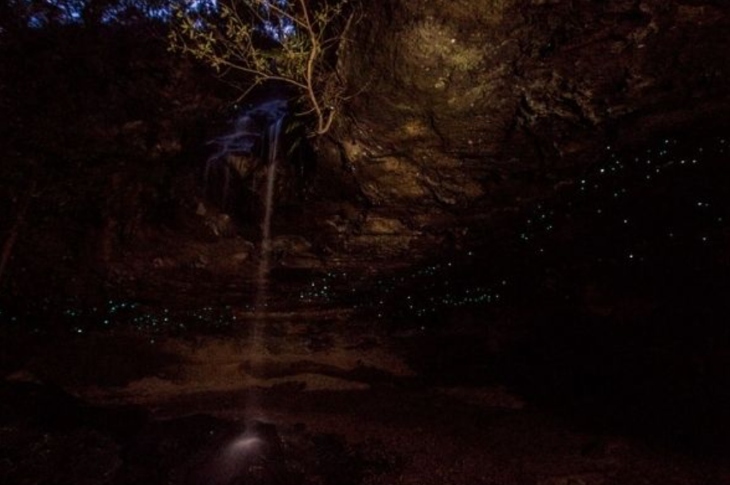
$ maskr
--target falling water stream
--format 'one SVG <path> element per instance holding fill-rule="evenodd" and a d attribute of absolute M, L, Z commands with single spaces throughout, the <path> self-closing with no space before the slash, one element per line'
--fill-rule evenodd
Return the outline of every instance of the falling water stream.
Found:
<path fill-rule="evenodd" d="M 257 157 L 265 163 L 266 176 L 263 197 L 264 214 L 261 223 L 261 235 L 259 259 L 255 282 L 254 311 L 246 354 L 247 365 L 254 369 L 262 364 L 265 352 L 264 331 L 268 314 L 268 293 L 272 243 L 271 230 L 275 199 L 276 176 L 280 153 L 281 135 L 287 108 L 285 100 L 274 99 L 256 105 L 246 110 L 236 118 L 233 131 L 212 141 L 219 148 L 208 161 L 206 168 L 206 177 L 214 169 L 221 169 L 225 173 L 223 192 L 224 200 L 227 195 L 230 172 L 236 171 L 241 175 L 253 165 L 246 168 L 237 165 L 237 160 L 246 160 L 252 165 Z M 263 418 L 258 392 L 251 388 L 246 403 L 246 414 L 250 422 Z M 262 148 L 260 154 L 255 153 L 257 146 Z"/>
<path fill-rule="evenodd" d="M 280 117 L 268 127 L 267 165 L 266 186 L 264 201 L 265 212 L 261 227 L 261 251 L 259 268 L 257 282 L 257 295 L 255 308 L 257 313 L 263 313 L 266 305 L 266 295 L 268 288 L 268 276 L 270 263 L 271 243 L 271 226 L 273 211 L 276 176 L 278 157 L 279 141 L 284 117 Z"/>
<path fill-rule="evenodd" d="M 260 257 L 256 282 L 256 293 L 254 305 L 254 316 L 249 345 L 249 364 L 253 370 L 261 364 L 265 349 L 263 334 L 263 328 L 266 323 L 267 313 L 271 248 L 271 226 L 274 208 L 277 165 L 278 164 L 280 137 L 283 124 L 283 115 L 274 121 L 267 129 L 266 164 L 266 186 L 264 196 L 264 215 L 261 225 Z M 248 413 L 254 412 L 261 413 L 257 391 L 254 389 L 249 392 Z"/>

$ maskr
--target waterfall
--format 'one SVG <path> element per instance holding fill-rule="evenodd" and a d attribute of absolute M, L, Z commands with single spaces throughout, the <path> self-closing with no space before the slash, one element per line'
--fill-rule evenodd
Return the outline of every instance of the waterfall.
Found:
<path fill-rule="evenodd" d="M 250 178 L 255 185 L 260 170 L 265 170 L 265 181 L 261 197 L 264 210 L 261 222 L 261 235 L 258 267 L 253 275 L 254 291 L 253 312 L 248 340 L 244 348 L 246 364 L 253 369 L 262 365 L 266 352 L 263 331 L 267 320 L 269 277 L 271 261 L 272 239 L 271 229 L 275 203 L 276 176 L 281 153 L 282 132 L 288 109 L 286 99 L 269 99 L 250 106 L 236 116 L 228 133 L 212 140 L 210 144 L 214 146 L 213 154 L 207 161 L 205 169 L 206 189 L 216 189 L 224 208 L 229 202 L 228 198 L 232 176 L 238 175 L 241 180 Z M 262 412 L 259 392 L 251 385 L 245 402 L 247 421 L 252 422 L 262 418 Z M 254 185 L 251 193 L 260 193 Z"/>
<path fill-rule="evenodd" d="M 256 293 L 254 305 L 254 314 L 249 343 L 248 361 L 253 370 L 262 363 L 265 350 L 263 328 L 266 323 L 267 313 L 270 264 L 272 247 L 271 240 L 271 227 L 275 202 L 276 175 L 279 158 L 280 141 L 284 118 L 283 114 L 268 126 L 266 133 L 267 144 L 265 149 L 266 157 L 266 186 L 264 196 L 264 215 L 261 225 L 260 257 L 256 282 Z M 260 419 L 262 411 L 258 398 L 258 394 L 255 389 L 251 389 L 248 394 L 247 407 L 247 414 L 260 413 L 255 419 Z"/>
<path fill-rule="evenodd" d="M 216 148 L 212 156 L 208 159 L 205 170 L 206 185 L 213 175 L 222 183 L 222 193 L 224 206 L 228 195 L 230 178 L 234 172 L 242 178 L 250 177 L 255 181 L 254 173 L 263 168 L 265 172 L 265 184 L 262 196 L 262 202 L 264 210 L 261 227 L 260 253 L 255 278 L 253 313 L 248 341 L 245 347 L 247 365 L 254 369 L 263 363 L 266 350 L 263 330 L 267 320 L 269 279 L 272 245 L 271 229 L 275 203 L 276 178 L 280 155 L 284 120 L 287 113 L 287 102 L 282 99 L 272 99 L 249 107 L 237 116 L 230 132 L 211 141 Z M 257 390 L 252 388 L 247 392 L 246 408 L 247 420 L 251 422 L 261 418 L 262 411 Z M 254 188 L 251 193 L 259 192 Z"/>
<path fill-rule="evenodd" d="M 268 276 L 270 269 L 271 241 L 271 225 L 273 214 L 276 177 L 280 144 L 280 138 L 284 117 L 281 116 L 267 128 L 267 137 L 268 143 L 266 148 L 267 160 L 266 188 L 264 198 L 264 215 L 261 227 L 261 251 L 257 282 L 257 295 L 255 305 L 256 314 L 264 314 L 268 290 Z"/>

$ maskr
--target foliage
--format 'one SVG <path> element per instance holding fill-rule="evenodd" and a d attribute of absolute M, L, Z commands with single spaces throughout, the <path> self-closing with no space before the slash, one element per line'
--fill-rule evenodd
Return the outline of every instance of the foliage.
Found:
<path fill-rule="evenodd" d="M 315 1 L 299 0 L 231 0 L 230 4 L 219 4 L 218 18 L 207 18 L 182 8 L 176 10 L 174 27 L 170 34 L 171 49 L 185 53 L 205 62 L 223 74 L 234 72 L 242 73 L 254 81 L 240 86 L 245 95 L 255 86 L 268 81 L 279 82 L 294 88 L 299 95 L 301 114 L 313 115 L 314 122 L 313 135 L 323 135 L 329 130 L 346 92 L 345 84 L 338 76 L 334 63 L 338 48 L 344 40 L 354 14 L 348 0 Z"/>
<path fill-rule="evenodd" d="M 26 28 L 38 29 L 62 25 L 82 24 L 86 26 L 97 26 L 103 24 L 140 24 L 152 20 L 165 20 L 169 18 L 172 4 L 175 0 L 7 0 L 6 4 L 0 6 L 0 34 L 3 30 L 10 31 Z"/>

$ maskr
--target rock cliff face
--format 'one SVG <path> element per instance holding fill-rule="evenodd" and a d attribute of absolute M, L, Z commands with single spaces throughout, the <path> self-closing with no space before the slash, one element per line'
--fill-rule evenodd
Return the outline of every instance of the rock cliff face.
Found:
<path fill-rule="evenodd" d="M 352 99 L 335 136 L 341 157 L 366 200 L 374 207 L 407 206 L 412 214 L 436 210 L 457 213 L 479 206 L 494 209 L 542 194 L 585 168 L 605 146 L 640 144 L 653 136 L 725 119 L 730 109 L 727 51 L 730 47 L 728 6 L 715 0 L 623 0 L 610 2 L 534 0 L 394 1 L 365 3 L 365 10 L 342 51 L 340 68 L 357 94 Z"/>
<path fill-rule="evenodd" d="M 351 93 L 330 134 L 318 142 L 315 167 L 282 169 L 279 175 L 273 233 L 279 240 L 273 264 L 280 284 L 271 286 L 287 300 L 311 280 L 296 271 L 330 275 L 330 269 L 345 274 L 353 267 L 369 275 L 444 253 L 498 240 L 506 222 L 515 225 L 513 214 L 572 186 L 611 150 L 644 146 L 658 136 L 679 136 L 686 130 L 726 133 L 729 118 L 730 12 L 722 0 L 620 0 L 605 2 L 582 0 L 389 0 L 363 3 L 339 53 L 338 68 Z M 129 32 L 117 38 L 101 32 L 89 42 L 76 27 L 67 32 L 31 32 L 21 49 L 5 46 L 9 65 L 0 102 L 15 120 L 1 134 L 8 162 L 3 168 L 6 219 L 0 227 L 5 235 L 21 218 L 27 220 L 9 246 L 5 281 L 15 280 L 18 295 L 36 291 L 36 277 L 55 275 L 41 292 L 61 293 L 77 283 L 138 296 L 146 292 L 172 294 L 164 289 L 179 282 L 180 292 L 195 296 L 202 284 L 214 295 L 226 289 L 232 302 L 251 296 L 260 242 L 262 164 L 248 182 L 240 172 L 239 193 L 228 206 L 202 180 L 211 147 L 205 143 L 223 133 L 225 89 L 198 82 L 202 73 L 169 57 L 160 43 L 154 52 Z M 17 202 L 32 199 L 26 218 Z M 354 278 L 342 277 L 342 285 L 348 292 Z M 113 55 L 128 50 L 129 64 Z M 76 271 L 90 266 L 88 278 Z M 30 194 L 36 178 L 39 196 Z"/>

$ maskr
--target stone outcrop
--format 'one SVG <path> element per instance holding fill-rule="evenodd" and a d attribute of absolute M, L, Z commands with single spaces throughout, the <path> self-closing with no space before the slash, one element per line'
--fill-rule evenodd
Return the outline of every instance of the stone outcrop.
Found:
<path fill-rule="evenodd" d="M 515 204 L 541 194 L 595 160 L 594 155 L 607 145 L 644 143 L 650 137 L 727 118 L 730 107 L 727 52 L 730 47 L 728 9 L 722 2 L 711 0 L 631 0 L 610 2 L 533 0 L 393 1 L 367 4 L 340 56 L 340 68 L 356 94 L 351 100 L 335 134 L 338 152 L 368 203 L 374 206 L 408 206 L 414 212 L 439 208 L 449 212 L 460 211 L 479 205 L 492 208 Z"/>
<path fill-rule="evenodd" d="M 613 2 L 532 0 L 391 0 L 364 3 L 340 50 L 338 68 L 351 90 L 331 132 L 316 144 L 316 162 L 283 165 L 278 175 L 273 236 L 284 236 L 272 264 L 287 270 L 280 279 L 294 281 L 301 270 L 376 273 L 409 265 L 422 258 L 466 247 L 476 231 L 499 240 L 500 224 L 533 201 L 549 198 L 557 187 L 569 185 L 601 157 L 607 147 L 641 145 L 653 137 L 693 129 L 727 129 L 730 100 L 728 85 L 730 13 L 720 0 L 618 0 Z M 0 134 L 7 160 L 2 169 L 3 210 L 11 216 L 0 227 L 6 233 L 20 217 L 18 201 L 28 198 L 30 180 L 37 179 L 39 189 L 15 244 L 5 278 L 19 295 L 81 293 L 85 286 L 113 293 L 120 288 L 137 298 L 149 286 L 153 293 L 178 294 L 157 289 L 179 279 L 188 299 L 203 279 L 215 293 L 220 286 L 236 301 L 251 293 L 259 253 L 265 165 L 246 157 L 213 158 L 209 141 L 225 132 L 224 120 L 235 115 L 224 111 L 222 98 L 233 98 L 221 85 L 205 85 L 209 73 L 169 57 L 162 45 L 150 46 L 129 32 L 94 35 L 74 29 L 31 33 L 21 52 L 6 45 L 2 54 L 12 68 L 0 81 L 8 88 L 0 101 L 14 120 Z M 129 51 L 129 66 L 110 54 L 119 50 Z M 40 277 L 47 279 L 42 289 L 34 283 Z M 286 284 L 284 295 L 298 294 Z M 79 65 L 66 61 L 78 54 Z"/>

